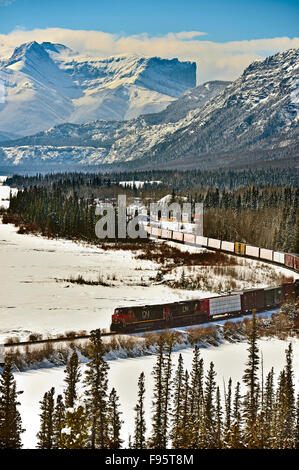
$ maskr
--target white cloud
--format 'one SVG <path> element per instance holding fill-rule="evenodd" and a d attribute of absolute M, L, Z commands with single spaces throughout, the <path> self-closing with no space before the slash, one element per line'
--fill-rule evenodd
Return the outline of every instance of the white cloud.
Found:
<path fill-rule="evenodd" d="M 209 41 L 204 38 L 205 33 L 194 31 L 184 31 L 176 33 L 169 33 L 163 36 L 150 37 L 147 33 L 137 35 L 125 36 L 96 31 L 74 30 L 58 28 L 38 29 L 28 31 L 20 28 L 6 35 L 0 34 L 0 56 L 6 56 L 11 53 L 14 48 L 22 43 L 34 40 L 39 42 L 48 41 L 61 43 L 81 53 L 101 57 L 119 54 L 137 54 L 149 56 L 159 56 L 167 58 L 177 57 L 184 60 L 193 60 L 198 62 L 198 82 L 201 83 L 208 80 L 219 79 L 229 80 L 237 78 L 241 74 L 245 67 L 253 61 L 283 50 L 299 47 L 299 38 L 292 38 L 284 37 L 243 41 L 236 41 L 221 43 Z"/>
<path fill-rule="evenodd" d="M 0 6 L 7 6 L 13 3 L 15 0 L 0 0 Z"/>

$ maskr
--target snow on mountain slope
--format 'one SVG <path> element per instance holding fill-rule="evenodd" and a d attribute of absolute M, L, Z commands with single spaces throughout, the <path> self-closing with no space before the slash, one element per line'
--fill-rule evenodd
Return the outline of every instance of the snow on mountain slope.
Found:
<path fill-rule="evenodd" d="M 63 122 L 71 122 L 82 123 L 97 119 L 118 120 L 132 118 L 144 113 L 160 111 L 186 90 L 196 85 L 196 63 L 181 62 L 176 59 L 147 58 L 134 56 L 121 56 L 104 59 L 90 58 L 78 55 L 63 45 L 47 43 L 38 44 L 34 41 L 17 47 L 11 57 L 0 62 L 0 81 L 4 82 L 6 91 L 5 102 L 0 104 L 0 134 L 14 133 L 23 136 L 32 134 Z"/>
<path fill-rule="evenodd" d="M 132 120 L 123 122 L 115 121 L 97 121 L 80 125 L 71 123 L 59 125 L 33 136 L 25 137 L 14 142 L 5 144 L 12 147 L 0 147 L 0 161 L 9 161 L 15 164 L 21 163 L 34 165 L 40 163 L 46 165 L 54 162 L 60 165 L 76 163 L 87 164 L 96 164 L 101 162 L 112 163 L 116 161 L 122 161 L 132 158 L 141 158 L 147 150 L 156 144 L 164 136 L 176 131 L 179 127 L 188 123 L 191 116 L 199 107 L 204 105 L 209 99 L 222 91 L 230 82 L 215 81 L 206 83 L 184 93 L 178 100 L 174 101 L 163 111 L 159 113 L 144 115 Z"/>
<path fill-rule="evenodd" d="M 128 162 L 131 167 L 139 168 L 143 167 L 197 165 L 209 168 L 231 165 L 246 164 L 261 160 L 297 158 L 299 152 L 298 125 L 299 103 L 299 49 L 293 49 L 251 64 L 237 80 L 230 84 L 226 82 L 209 82 L 187 92 L 161 112 L 144 115 L 126 122 L 112 121 L 96 121 L 82 125 L 64 124 L 35 135 L 4 144 L 0 149 L 0 162 L 4 165 L 18 163 L 45 167 L 49 164 L 92 164 Z"/>

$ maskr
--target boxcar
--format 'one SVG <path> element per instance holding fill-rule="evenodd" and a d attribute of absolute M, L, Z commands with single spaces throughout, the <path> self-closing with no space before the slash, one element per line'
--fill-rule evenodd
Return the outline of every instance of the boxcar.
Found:
<path fill-rule="evenodd" d="M 294 268 L 294 258 L 295 258 L 294 256 L 289 254 L 285 254 L 285 264 L 287 267 Z"/>
<path fill-rule="evenodd" d="M 172 238 L 172 231 L 167 229 L 162 229 L 161 233 L 161 237 L 163 238 L 170 239 Z"/>
<path fill-rule="evenodd" d="M 189 243 L 190 243 L 194 244 L 195 242 L 195 235 L 193 234 L 188 233 L 184 233 L 184 242 Z"/>
<path fill-rule="evenodd" d="M 275 287 L 273 288 L 268 288 L 264 289 L 265 297 L 265 307 L 272 307 L 279 305 L 281 301 L 283 296 L 283 292 L 282 287 Z"/>
<path fill-rule="evenodd" d="M 299 258 L 298 256 L 294 256 L 294 267 L 298 272 L 299 270 Z"/>
<path fill-rule="evenodd" d="M 221 245 L 221 241 L 217 239 L 209 238 L 208 239 L 208 247 L 214 248 L 216 249 L 220 249 Z"/>
<path fill-rule="evenodd" d="M 151 232 L 152 235 L 155 236 L 161 236 L 161 229 L 156 227 L 152 227 Z"/>
<path fill-rule="evenodd" d="M 285 254 L 281 252 L 275 252 L 274 250 L 273 255 L 273 261 L 277 263 L 284 264 L 285 260 Z"/>
<path fill-rule="evenodd" d="M 246 244 L 245 252 L 247 256 L 249 256 L 259 258 L 260 248 L 258 247 L 247 245 Z"/>
<path fill-rule="evenodd" d="M 209 312 L 210 316 L 220 315 L 226 313 L 236 313 L 241 312 L 241 294 L 231 295 L 215 297 L 209 299 Z"/>
<path fill-rule="evenodd" d="M 271 261 L 273 260 L 273 250 L 272 250 L 261 248 L 260 251 L 260 258 L 263 259 Z"/>
<path fill-rule="evenodd" d="M 265 306 L 265 298 L 264 289 L 250 289 L 243 291 L 241 298 L 242 310 L 242 311 L 246 312 L 251 311 L 254 309 L 258 310 L 262 310 Z"/>
<path fill-rule="evenodd" d="M 200 236 L 196 236 L 196 244 L 202 246 L 207 247 L 208 242 L 208 238 L 206 237 Z"/>
<path fill-rule="evenodd" d="M 235 253 L 243 255 L 245 254 L 245 245 L 244 243 L 236 242 L 235 243 Z"/>
<path fill-rule="evenodd" d="M 233 254 L 234 250 L 234 244 L 233 242 L 223 241 L 221 243 L 221 249 L 225 251 L 232 252 Z"/>
<path fill-rule="evenodd" d="M 290 298 L 295 297 L 295 284 L 293 283 L 286 283 L 282 285 L 283 295 L 283 300 L 287 300 L 290 296 Z"/>
<path fill-rule="evenodd" d="M 174 232 L 173 230 L 172 235 L 173 240 L 183 241 L 183 232 L 175 231 Z"/>

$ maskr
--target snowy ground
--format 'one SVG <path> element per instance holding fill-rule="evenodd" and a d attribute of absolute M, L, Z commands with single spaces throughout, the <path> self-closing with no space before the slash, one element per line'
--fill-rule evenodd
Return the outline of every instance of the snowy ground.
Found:
<path fill-rule="evenodd" d="M 151 373 L 156 360 L 155 355 L 133 359 L 117 359 L 109 362 L 110 367 L 109 378 L 110 388 L 115 387 L 120 397 L 121 408 L 123 413 L 122 417 L 125 423 L 122 432 L 123 439 L 127 442 L 128 434 L 133 434 L 134 424 L 134 409 L 137 399 L 137 381 L 142 370 L 146 377 L 146 421 L 150 423 L 152 394 L 152 382 Z M 36 443 L 36 434 L 39 428 L 39 402 L 45 392 L 54 386 L 57 393 L 62 393 L 63 389 L 64 367 L 34 370 L 15 374 L 18 389 L 25 391 L 20 397 L 21 405 L 20 409 L 22 414 L 23 424 L 26 430 L 23 436 L 23 443 L 26 448 L 33 448 Z M 223 393 L 223 381 L 227 383 L 230 376 L 235 387 L 237 381 L 241 381 L 247 356 L 247 346 L 246 342 L 234 344 L 224 344 L 218 347 L 210 347 L 200 350 L 207 369 L 210 361 L 214 362 L 217 375 L 217 381 Z M 274 367 L 276 379 L 285 362 L 285 352 L 288 342 L 275 339 L 259 340 L 260 350 L 263 354 L 264 368 L 264 376 L 269 372 L 270 368 Z M 296 390 L 299 390 L 298 378 L 299 370 L 299 339 L 292 339 L 294 354 L 294 368 L 296 375 Z M 192 348 L 180 351 L 183 357 L 185 367 L 190 370 L 192 359 Z M 173 352 L 173 362 L 175 366 L 180 352 Z M 82 373 L 87 366 L 82 365 Z"/>
<path fill-rule="evenodd" d="M 0 343 L 13 335 L 25 340 L 31 332 L 53 335 L 67 331 L 90 330 L 96 328 L 109 328 L 112 313 L 116 307 L 135 304 L 147 304 L 169 302 L 185 299 L 212 296 L 212 292 L 196 290 L 190 291 L 170 288 L 163 285 L 155 285 L 149 279 L 156 276 L 159 266 L 151 261 L 137 260 L 130 251 L 104 251 L 100 249 L 64 240 L 51 240 L 38 236 L 17 234 L 15 226 L 0 224 L 0 257 L 1 261 L 0 282 Z M 85 279 L 97 279 L 99 273 L 109 283 L 109 287 L 72 284 L 62 280 L 82 274 Z M 265 284 L 266 272 L 260 283 Z M 141 283 L 149 284 L 143 287 Z"/>

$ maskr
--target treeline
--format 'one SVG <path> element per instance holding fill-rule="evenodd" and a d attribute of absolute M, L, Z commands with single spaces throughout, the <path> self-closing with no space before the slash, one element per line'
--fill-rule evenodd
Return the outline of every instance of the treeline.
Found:
<path fill-rule="evenodd" d="M 206 371 L 198 347 L 194 348 L 191 372 L 185 370 L 181 354 L 174 372 L 172 356 L 173 343 L 170 335 L 168 341 L 160 339 L 156 363 L 152 373 L 153 381 L 153 393 L 151 427 L 145 417 L 145 376 L 143 372 L 139 375 L 134 429 L 132 435 L 128 436 L 128 447 L 136 449 L 218 449 L 244 448 L 259 449 L 290 449 L 299 448 L 299 394 L 295 399 L 292 344 L 286 349 L 286 365 L 279 375 L 276 387 L 273 367 L 264 380 L 263 373 L 263 364 L 257 344 L 257 331 L 254 315 L 249 336 L 248 357 L 242 380 L 246 390 L 245 394 L 241 394 L 241 383 L 237 382 L 234 387 L 230 378 L 225 385 L 222 393 L 216 382 L 216 373 L 212 361 Z M 37 435 L 37 447 L 43 449 L 120 449 L 124 444 L 121 431 L 123 424 L 119 398 L 115 389 L 108 391 L 108 377 L 109 365 L 104 359 L 104 350 L 100 330 L 94 330 L 91 335 L 89 359 L 83 378 L 77 354 L 74 350 L 65 371 L 65 387 L 63 395 L 56 396 L 54 387 L 45 393 L 40 403 L 40 429 Z M 22 423 L 18 409 L 18 394 L 12 372 L 12 364 L 7 360 L 0 382 L 0 448 L 21 448 Z M 81 378 L 84 392 L 83 396 L 79 395 L 78 388 Z"/>
<path fill-rule="evenodd" d="M 298 188 L 299 184 L 298 169 L 294 168 L 270 168 L 268 169 L 224 170 L 223 169 L 207 171 L 195 170 L 185 171 L 163 170 L 131 171 L 132 172 L 86 173 L 82 172 L 66 173 L 38 174 L 35 176 L 28 176 L 14 175 L 7 180 L 8 185 L 20 188 L 28 188 L 34 186 L 41 186 L 54 187 L 58 183 L 65 190 L 79 191 L 79 188 L 90 188 L 96 192 L 110 185 L 123 181 L 160 181 L 159 189 L 167 189 L 168 193 L 173 190 L 176 192 L 202 189 L 217 188 L 221 191 L 226 190 L 232 191 L 242 187 L 248 187 L 254 185 L 260 188 L 276 186 Z M 149 184 L 144 188 L 154 194 L 158 188 Z"/>
<path fill-rule="evenodd" d="M 299 253 L 299 188 L 277 187 L 258 188 L 253 186 L 232 191 L 213 189 L 187 192 L 187 200 L 193 204 L 197 202 L 202 202 L 204 206 L 204 232 L 205 236 L 232 241 L 238 241 L 280 251 Z M 49 185 L 31 186 L 19 192 L 11 201 L 7 216 L 2 220 L 9 222 L 14 222 L 28 231 L 38 231 L 45 235 L 81 239 L 96 242 L 95 227 L 96 221 L 94 197 L 83 197 L 85 186 L 81 187 L 85 175 L 81 175 L 82 180 L 78 180 L 79 188 L 76 193 L 76 185 L 72 185 L 72 179 L 67 180 L 59 179 Z M 112 192 L 116 197 L 116 186 L 118 192 L 125 192 L 117 184 L 106 181 Z M 181 201 L 180 197 L 183 193 L 176 193 L 173 189 L 172 194 L 172 201 Z M 49 175 L 46 179 L 57 176 Z"/>

